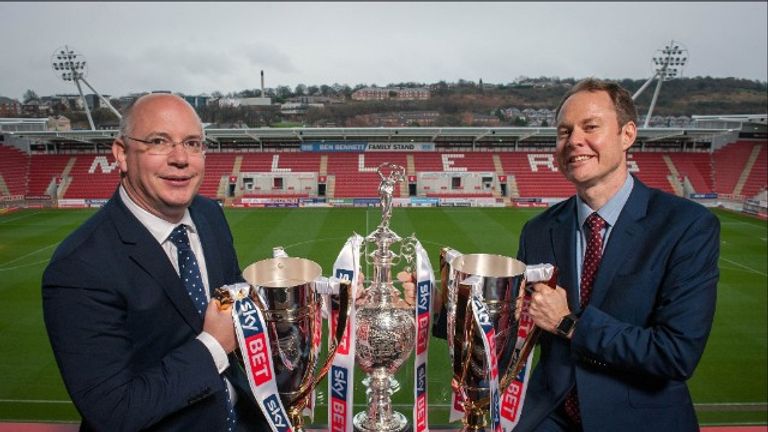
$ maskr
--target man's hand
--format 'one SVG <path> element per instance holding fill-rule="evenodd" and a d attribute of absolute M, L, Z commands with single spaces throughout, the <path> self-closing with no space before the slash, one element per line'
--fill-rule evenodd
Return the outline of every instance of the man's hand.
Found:
<path fill-rule="evenodd" d="M 529 309 L 529 313 L 535 324 L 542 329 L 551 333 L 556 333 L 556 328 L 562 318 L 571 312 L 568 306 L 566 292 L 562 287 L 558 286 L 554 289 L 544 283 L 537 283 L 532 286 L 534 291 L 531 296 L 531 301 Z"/>
<path fill-rule="evenodd" d="M 235 349 L 237 345 L 231 313 L 230 307 L 222 307 L 217 299 L 212 299 L 208 305 L 205 313 L 203 330 L 213 336 L 227 353 L 231 353 Z"/>
<path fill-rule="evenodd" d="M 410 272 L 402 271 L 397 274 L 397 278 L 402 284 L 404 297 L 404 301 L 410 306 L 413 306 L 415 302 L 415 287 L 413 275 Z"/>

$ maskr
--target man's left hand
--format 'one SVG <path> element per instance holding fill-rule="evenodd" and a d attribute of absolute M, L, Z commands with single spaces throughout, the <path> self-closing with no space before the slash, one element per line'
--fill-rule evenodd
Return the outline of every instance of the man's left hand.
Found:
<path fill-rule="evenodd" d="M 542 329 L 551 333 L 555 333 L 556 329 L 562 318 L 571 312 L 568 306 L 566 292 L 562 287 L 558 286 L 554 289 L 543 283 L 537 283 L 532 286 L 534 291 L 531 296 L 531 302 L 529 308 L 529 313 L 535 324 Z"/>

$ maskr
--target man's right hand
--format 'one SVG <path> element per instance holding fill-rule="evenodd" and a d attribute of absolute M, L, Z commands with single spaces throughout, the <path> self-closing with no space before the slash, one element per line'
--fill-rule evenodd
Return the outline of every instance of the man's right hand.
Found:
<path fill-rule="evenodd" d="M 203 331 L 207 332 L 217 340 L 226 353 L 231 353 L 236 348 L 237 344 L 231 312 L 229 307 L 222 309 L 218 300 L 212 298 L 207 307 L 204 319 L 204 324 Z"/>

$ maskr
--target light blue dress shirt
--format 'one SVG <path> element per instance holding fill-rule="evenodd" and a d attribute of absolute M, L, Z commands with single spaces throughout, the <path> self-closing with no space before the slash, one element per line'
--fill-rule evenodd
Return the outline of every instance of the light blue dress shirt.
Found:
<path fill-rule="evenodd" d="M 617 221 L 629 197 L 634 185 L 634 180 L 632 175 L 628 175 L 624 183 L 617 193 L 612 197 L 608 201 L 602 208 L 596 210 L 592 209 L 577 195 L 577 213 L 578 227 L 576 235 L 576 263 L 578 281 L 580 285 L 583 261 L 586 250 L 587 239 L 588 233 L 585 227 L 586 220 L 590 214 L 596 211 L 606 222 L 606 226 L 603 230 L 603 251 L 608 242 L 611 232 Z"/>

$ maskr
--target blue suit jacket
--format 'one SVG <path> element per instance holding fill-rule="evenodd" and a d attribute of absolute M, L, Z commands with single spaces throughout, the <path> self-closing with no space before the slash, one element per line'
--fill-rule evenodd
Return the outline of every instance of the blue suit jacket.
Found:
<path fill-rule="evenodd" d="M 703 352 L 711 327 L 715 308 L 719 250 L 719 221 L 711 212 L 696 203 L 647 187 L 635 178 L 634 188 L 608 240 L 588 305 L 580 312 L 576 268 L 575 243 L 577 226 L 575 197 L 560 203 L 527 223 L 521 235 L 519 257 L 525 264 L 553 263 L 560 269 L 558 284 L 566 289 L 570 309 L 581 315 L 571 341 L 545 332 L 540 340 L 540 360 L 531 377 L 518 431 L 530 431 L 561 404 L 570 388 L 577 383 L 584 431 L 699 431 L 698 424 L 686 382 L 691 376 Z"/>
<path fill-rule="evenodd" d="M 105 206 L 60 244 L 44 273 L 42 285 L 44 317 L 52 347 L 66 386 L 83 419 L 81 430 L 119 431 L 153 430 L 158 431 L 216 431 L 225 429 L 226 415 L 225 387 L 209 352 L 195 337 L 202 331 L 203 322 L 166 254 L 144 226 L 134 217 L 116 194 Z M 218 203 L 197 196 L 189 208 L 203 244 L 210 288 L 242 280 L 230 230 Z M 233 360 L 226 373 L 238 373 Z M 245 402 L 249 395 L 244 393 L 239 398 Z M 235 384 L 241 381 L 235 376 L 230 379 Z M 247 414 L 240 419 L 249 422 Z"/>

